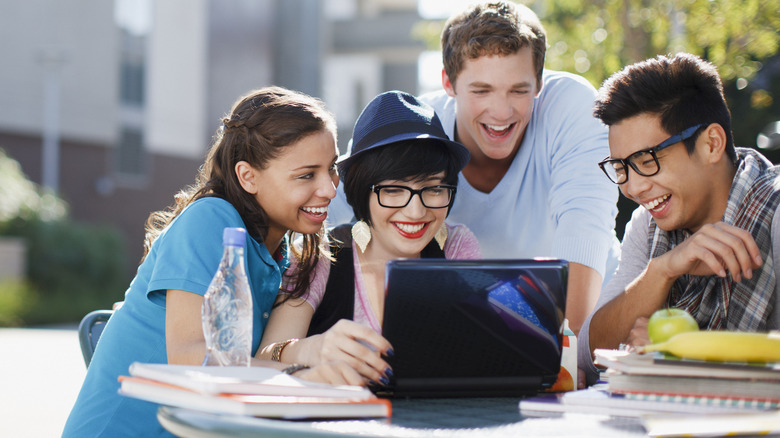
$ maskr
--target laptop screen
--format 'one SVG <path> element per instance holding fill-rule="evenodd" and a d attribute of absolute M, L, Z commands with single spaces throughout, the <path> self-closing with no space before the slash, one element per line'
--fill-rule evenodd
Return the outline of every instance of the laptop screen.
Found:
<path fill-rule="evenodd" d="M 511 395 L 532 393 L 553 383 L 559 371 L 562 346 L 562 328 L 565 309 L 568 264 L 564 261 L 548 259 L 516 260 L 473 260 L 409 259 L 388 262 L 386 273 L 386 298 L 383 323 L 383 334 L 393 346 L 395 355 L 387 360 L 393 368 L 394 377 L 386 391 L 393 395 L 423 396 L 472 395 Z"/>

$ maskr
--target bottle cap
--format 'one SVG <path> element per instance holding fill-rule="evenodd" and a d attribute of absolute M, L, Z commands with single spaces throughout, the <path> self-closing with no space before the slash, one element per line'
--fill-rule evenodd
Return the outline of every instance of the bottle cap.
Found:
<path fill-rule="evenodd" d="M 225 227 L 223 233 L 223 245 L 228 246 L 235 246 L 246 247 L 246 229 L 238 227 L 233 228 L 229 227 Z"/>

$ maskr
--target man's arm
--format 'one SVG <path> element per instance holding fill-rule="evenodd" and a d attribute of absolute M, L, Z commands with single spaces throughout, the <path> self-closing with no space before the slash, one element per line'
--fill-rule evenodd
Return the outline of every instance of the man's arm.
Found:
<path fill-rule="evenodd" d="M 562 73 L 548 72 L 538 108 L 536 129 L 542 129 L 548 133 L 544 146 L 550 159 L 549 164 L 551 189 L 547 197 L 551 218 L 555 224 L 552 246 L 554 256 L 569 261 L 570 273 L 568 288 L 566 313 L 571 328 L 577 335 L 588 315 L 592 312 L 601 290 L 604 277 L 613 274 L 607 271 L 606 267 L 614 268 L 615 253 L 611 251 L 616 242 L 614 231 L 618 192 L 617 186 L 610 182 L 594 164 L 609 154 L 607 128 L 591 115 L 596 91 L 579 77 Z"/>
<path fill-rule="evenodd" d="M 593 363 L 591 344 L 589 337 L 591 321 L 597 312 L 605 305 L 614 299 L 625 290 L 627 286 L 643 272 L 648 262 L 648 248 L 647 229 L 650 219 L 649 213 L 644 208 L 640 207 L 635 209 L 630 220 L 626 225 L 625 231 L 620 248 L 621 255 L 618 268 L 601 290 L 595 309 L 582 326 L 578 335 L 578 369 L 582 371 L 589 385 L 596 382 L 598 377 L 598 370 Z"/>
<path fill-rule="evenodd" d="M 640 318 L 647 318 L 664 305 L 668 293 L 675 280 L 683 274 L 702 276 L 714 275 L 725 277 L 728 273 L 738 282 L 742 277 L 751 278 L 753 269 L 759 268 L 762 262 L 760 252 L 751 234 L 746 231 L 721 222 L 704 226 L 684 242 L 668 252 L 650 260 L 645 269 L 625 290 L 597 311 L 593 316 L 590 323 L 589 334 L 591 352 L 597 348 L 617 348 L 620 343 L 630 341 L 632 345 L 641 345 L 648 340 L 634 336 L 629 340 L 630 332 Z"/>
<path fill-rule="evenodd" d="M 615 298 L 596 311 L 591 320 L 589 330 L 589 335 L 591 352 L 597 348 L 616 348 L 627 339 L 628 335 L 638 318 L 648 317 L 656 310 L 662 307 L 673 282 L 663 276 L 656 267 L 658 261 L 651 259 L 645 270 Z"/>
<path fill-rule="evenodd" d="M 574 262 L 570 262 L 567 290 L 566 309 L 566 317 L 569 321 L 569 326 L 576 336 L 585 320 L 593 309 L 598 298 L 602 283 L 601 275 L 595 270 L 587 266 Z"/>

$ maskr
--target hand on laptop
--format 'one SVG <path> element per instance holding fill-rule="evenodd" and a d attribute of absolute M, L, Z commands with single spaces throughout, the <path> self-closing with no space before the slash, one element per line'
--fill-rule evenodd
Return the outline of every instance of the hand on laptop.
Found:
<path fill-rule="evenodd" d="M 316 364 L 333 361 L 344 361 L 368 381 L 372 381 L 379 384 L 386 384 L 392 371 L 381 355 L 392 355 L 392 347 L 389 342 L 370 328 L 350 320 L 342 319 L 327 331 L 322 334 L 309 337 L 300 341 L 306 343 L 305 350 L 306 360 L 302 360 L 303 363 Z"/>

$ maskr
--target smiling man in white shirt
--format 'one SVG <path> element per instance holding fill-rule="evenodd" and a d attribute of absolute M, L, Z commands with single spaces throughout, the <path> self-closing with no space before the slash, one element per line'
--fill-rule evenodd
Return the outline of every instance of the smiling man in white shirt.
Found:
<path fill-rule="evenodd" d="M 449 137 L 466 145 L 472 157 L 460 175 L 457 200 L 448 219 L 467 225 L 478 238 L 485 257 L 505 258 L 555 257 L 569 261 L 570 269 L 566 315 L 575 334 L 596 303 L 604 278 L 610 276 L 617 264 L 618 244 L 614 232 L 617 192 L 593 165 L 608 154 L 607 129 L 591 115 L 596 90 L 584 78 L 568 73 L 545 70 L 546 33 L 537 16 L 525 6 L 509 2 L 475 4 L 448 20 L 441 37 L 443 58 L 442 91 L 421 96 L 421 100 L 433 105 Z"/>

